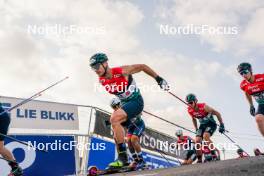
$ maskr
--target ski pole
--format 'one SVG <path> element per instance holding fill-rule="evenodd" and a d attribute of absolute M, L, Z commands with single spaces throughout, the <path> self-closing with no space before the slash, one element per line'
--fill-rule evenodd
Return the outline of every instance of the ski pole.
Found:
<path fill-rule="evenodd" d="M 166 122 L 180 128 L 185 130 L 194 134 L 197 134 L 195 132 L 188 129 L 182 126 L 178 125 L 177 124 L 167 120 L 163 118 L 153 114 L 144 110 L 143 111 L 143 112 L 152 116 Z"/>
<path fill-rule="evenodd" d="M 69 78 L 68 76 L 63 79 L 58 81 L 44 89 L 36 93 L 30 97 L 24 100 L 10 108 L 0 113 L 0 116 L 5 113 L 7 113 L 13 110 L 14 109 L 19 107 L 31 101 L 36 98 L 41 96 L 43 92 L 44 92 L 49 89 L 55 86 Z M 22 144 L 30 147 L 34 149 L 35 149 L 34 147 L 25 142 L 19 140 L 15 138 L 8 136 L 4 134 L 0 133 L 0 135 L 5 137 Z M 40 151 L 47 152 L 46 150 L 41 150 L 37 148 L 36 149 Z"/>
<path fill-rule="evenodd" d="M 15 141 L 19 143 L 29 147 L 33 149 L 47 153 L 48 151 L 44 149 L 35 148 L 35 147 L 26 142 L 22 141 L 10 136 L 0 133 L 0 135 L 5 137 L 13 141 Z"/>
<path fill-rule="evenodd" d="M 36 93 L 30 97 L 24 100 L 10 108 L 0 113 L 0 116 L 5 113 L 12 111 L 12 110 L 21 106 L 27 103 L 40 96 L 41 96 L 42 93 L 51 88 L 55 86 L 69 78 L 68 76 L 66 77 L 61 80 L 60 80 L 46 88 Z"/>
<path fill-rule="evenodd" d="M 17 162 L 7 159 L 3 157 L 0 157 L 0 159 L 4 160 L 8 162 L 13 162 L 17 163 Z"/>
<path fill-rule="evenodd" d="M 224 133 L 222 134 L 224 135 L 233 143 L 240 149 L 241 149 L 249 156 L 250 156 L 246 151 L 241 148 L 238 144 L 227 135 Z"/>
<path fill-rule="evenodd" d="M 169 95 L 170 93 L 171 95 L 179 100 L 189 107 L 191 107 L 192 109 L 192 107 L 180 98 L 174 94 L 172 92 L 168 91 Z M 223 135 L 227 138 L 239 148 L 243 150 L 235 141 L 230 138 L 227 134 L 223 133 Z M 250 155 L 248 153 L 244 151 L 248 156 Z M 226 130 L 224 131 L 228 132 L 230 131 Z M 220 125 L 216 124 L 217 125 L 219 126 Z"/>

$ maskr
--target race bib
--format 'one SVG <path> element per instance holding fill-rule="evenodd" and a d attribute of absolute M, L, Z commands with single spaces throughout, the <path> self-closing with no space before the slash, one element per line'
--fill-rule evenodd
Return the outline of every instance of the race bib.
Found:
<path fill-rule="evenodd" d="M 117 95 L 117 97 L 121 100 L 125 100 L 129 98 L 135 93 L 139 91 L 139 90 L 136 85 L 134 81 L 133 81 L 129 87 L 128 87 L 126 91 L 121 94 Z"/>
<path fill-rule="evenodd" d="M 212 114 L 208 114 L 207 116 L 201 119 L 199 119 L 199 121 L 201 124 L 205 124 L 211 121 L 213 121 L 213 119 L 211 115 Z"/>
<path fill-rule="evenodd" d="M 264 92 L 259 92 L 261 93 L 254 94 L 253 96 L 255 99 L 257 103 L 262 104 L 264 103 Z"/>

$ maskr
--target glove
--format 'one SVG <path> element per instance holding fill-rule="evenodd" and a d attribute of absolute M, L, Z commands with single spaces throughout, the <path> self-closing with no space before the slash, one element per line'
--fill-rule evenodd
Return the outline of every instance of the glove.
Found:
<path fill-rule="evenodd" d="M 250 114 L 253 116 L 255 116 L 255 109 L 254 105 L 251 105 L 250 108 Z"/>
<path fill-rule="evenodd" d="M 155 79 L 160 87 L 162 89 L 166 91 L 168 91 L 170 89 L 168 84 L 166 80 L 165 80 L 159 76 L 158 75 Z"/>
<path fill-rule="evenodd" d="M 225 127 L 223 123 L 221 125 L 220 123 L 219 131 L 222 135 L 225 131 Z"/>

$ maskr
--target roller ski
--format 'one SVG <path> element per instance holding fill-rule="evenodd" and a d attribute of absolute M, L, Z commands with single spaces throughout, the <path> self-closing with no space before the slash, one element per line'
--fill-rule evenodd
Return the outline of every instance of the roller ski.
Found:
<path fill-rule="evenodd" d="M 146 161 L 140 160 L 142 161 L 135 160 L 128 166 L 131 168 L 136 171 L 147 170 L 151 169 L 149 167 L 145 162 Z"/>
<path fill-rule="evenodd" d="M 88 169 L 88 175 L 86 176 L 95 176 L 111 174 L 117 173 L 121 173 L 126 172 L 135 171 L 135 168 L 130 166 L 131 165 L 125 164 L 123 164 L 122 161 L 118 160 L 115 161 L 109 164 L 109 166 L 104 170 L 100 170 L 95 166 L 90 166 Z"/>
<path fill-rule="evenodd" d="M 150 170 L 150 168 L 145 162 L 141 162 L 140 164 L 139 162 L 136 168 L 137 171 L 148 170 Z"/>
<path fill-rule="evenodd" d="M 129 165 L 123 165 L 121 161 L 117 160 L 109 165 L 105 170 L 100 170 L 95 166 L 90 166 L 88 169 L 88 175 L 86 176 L 95 176 L 111 174 L 118 173 L 122 173 L 136 171 L 148 170 L 150 169 L 148 165 L 143 161 L 144 162 L 139 162 L 139 163 L 134 161 Z"/>

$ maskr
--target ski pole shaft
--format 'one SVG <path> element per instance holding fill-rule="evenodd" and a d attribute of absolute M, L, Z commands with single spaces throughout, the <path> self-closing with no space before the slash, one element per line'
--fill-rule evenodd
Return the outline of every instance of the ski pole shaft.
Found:
<path fill-rule="evenodd" d="M 17 139 L 13 137 L 0 133 L 0 135 L 5 137 L 11 140 L 19 143 L 25 145 L 29 147 L 37 150 L 40 151 L 47 153 L 48 151 L 44 149 L 43 150 L 38 148 L 36 148 L 28 143 Z"/>
<path fill-rule="evenodd" d="M 26 102 L 24 99 L 23 102 L 21 102 L 10 108 L 0 113 L 0 116 L 5 113 L 8 112 L 9 112 L 15 109 L 20 106 L 22 106 L 22 105 L 27 103 L 41 96 L 41 94 L 36 95 L 38 96 L 33 97 L 30 99 L 26 99 Z"/>
<path fill-rule="evenodd" d="M 4 114 L 4 113 L 12 111 L 12 110 L 21 106 L 27 103 L 40 96 L 41 96 L 42 93 L 51 88 L 59 84 L 69 78 L 68 76 L 58 81 L 44 89 L 36 93 L 30 97 L 24 100 L 10 108 L 0 113 L 0 115 Z"/>
<path fill-rule="evenodd" d="M 10 160 L 3 157 L 0 157 L 0 159 L 4 160 L 8 162 L 16 162 L 11 160 Z"/>
<path fill-rule="evenodd" d="M 182 126 L 178 125 L 177 124 L 167 120 L 163 118 L 153 114 L 144 110 L 143 111 L 143 112 L 150 115 L 163 121 L 173 125 L 180 128 L 190 132 L 194 134 L 197 134 L 195 132 L 188 129 Z"/>
<path fill-rule="evenodd" d="M 234 140 L 230 138 L 227 134 L 223 133 L 223 135 L 233 143 L 239 148 L 243 150 L 248 156 L 250 156 L 247 152 L 240 147 Z"/>

